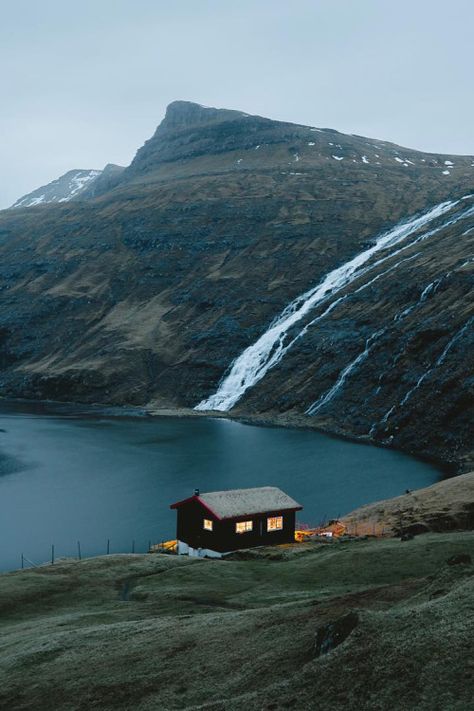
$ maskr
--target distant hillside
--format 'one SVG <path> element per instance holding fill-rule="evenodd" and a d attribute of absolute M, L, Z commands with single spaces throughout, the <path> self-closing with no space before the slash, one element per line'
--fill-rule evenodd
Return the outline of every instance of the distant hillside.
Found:
<path fill-rule="evenodd" d="M 472 418 L 474 158 L 423 153 L 378 140 L 183 102 L 173 102 L 156 131 L 126 169 L 114 168 L 94 177 L 69 202 L 0 213 L 0 364 L 0 391 L 3 395 L 52 399 L 226 411 L 236 415 L 304 419 L 308 425 L 402 448 L 467 469 L 473 461 Z"/>
<path fill-rule="evenodd" d="M 412 533 L 414 534 L 437 531 L 448 531 L 458 529 L 474 530 L 474 471 L 444 480 L 429 487 L 409 492 L 401 496 L 387 500 L 375 502 L 362 507 L 345 516 L 343 520 L 350 532 L 357 531 L 358 535 L 371 534 L 374 526 L 378 532 L 382 529 L 388 534 Z"/>
<path fill-rule="evenodd" d="M 98 170 L 70 170 L 59 178 L 46 185 L 41 187 L 18 199 L 12 206 L 12 208 L 31 207 L 42 204 L 67 202 L 80 194 L 92 182 L 96 180 L 100 176 L 102 171 Z"/>
<path fill-rule="evenodd" d="M 102 170 L 72 170 L 55 180 L 18 199 L 11 208 L 30 207 L 51 203 L 59 203 L 68 202 L 74 199 L 81 199 L 93 197 L 97 194 L 113 187 L 124 168 L 113 164 L 109 164 Z"/>

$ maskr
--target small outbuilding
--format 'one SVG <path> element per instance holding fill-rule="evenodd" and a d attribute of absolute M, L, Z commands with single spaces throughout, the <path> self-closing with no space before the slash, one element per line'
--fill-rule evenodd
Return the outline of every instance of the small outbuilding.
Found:
<path fill-rule="evenodd" d="M 219 557 L 224 553 L 244 548 L 295 542 L 295 513 L 303 507 L 278 487 L 259 487 L 255 488 L 229 490 L 201 493 L 196 489 L 193 496 L 173 504 L 169 508 L 177 510 L 177 536 L 179 553 L 197 556 Z"/>

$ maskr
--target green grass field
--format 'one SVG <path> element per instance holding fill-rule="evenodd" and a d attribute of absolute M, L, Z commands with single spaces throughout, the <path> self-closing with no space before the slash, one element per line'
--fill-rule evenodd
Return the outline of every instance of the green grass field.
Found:
<path fill-rule="evenodd" d="M 447 559 L 465 552 L 474 558 L 474 532 L 422 535 L 410 541 L 372 539 L 259 550 L 247 560 L 198 560 L 161 555 L 115 555 L 0 575 L 0 709 L 286 709 L 422 709 L 427 711 L 474 708 L 474 567 L 470 564 L 448 565 Z M 358 625 L 342 643 L 319 657 L 315 646 L 317 631 L 351 610 L 358 612 Z"/>

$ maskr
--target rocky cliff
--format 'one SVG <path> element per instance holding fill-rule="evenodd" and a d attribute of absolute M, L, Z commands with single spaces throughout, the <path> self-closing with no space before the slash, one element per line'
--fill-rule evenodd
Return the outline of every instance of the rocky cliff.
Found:
<path fill-rule="evenodd" d="M 472 277 L 474 158 L 427 154 L 379 141 L 326 129 L 278 122 L 234 111 L 211 109 L 187 102 L 173 102 L 153 137 L 140 149 L 130 167 L 119 170 L 72 202 L 0 212 L 0 390 L 7 396 L 202 408 L 307 421 L 307 425 L 387 443 L 466 468 L 472 460 Z M 236 397 L 220 397 L 230 387 Z"/>

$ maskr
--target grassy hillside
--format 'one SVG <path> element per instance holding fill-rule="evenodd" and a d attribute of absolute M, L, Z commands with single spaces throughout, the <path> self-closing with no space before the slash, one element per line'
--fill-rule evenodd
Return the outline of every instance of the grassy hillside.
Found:
<path fill-rule="evenodd" d="M 429 487 L 410 492 L 404 495 L 387 500 L 380 501 L 363 506 L 344 517 L 344 522 L 349 532 L 356 532 L 360 535 L 369 533 L 374 529 L 379 530 L 383 529 L 388 533 L 397 534 L 401 531 L 407 533 L 421 533 L 429 531 L 446 531 L 458 529 L 474 529 L 474 471 L 436 483 Z"/>
<path fill-rule="evenodd" d="M 428 534 L 403 543 L 396 539 L 372 539 L 267 549 L 221 561 L 196 560 L 160 555 L 111 556 L 0 575 L 1 654 L 0 659 L 0 707 L 7 709 L 284 709 L 421 709 L 426 710 L 471 709 L 474 689 L 473 639 L 474 627 L 474 567 L 467 562 L 450 565 L 447 561 L 463 553 L 474 557 L 474 533 Z M 356 613 L 335 626 L 335 622 L 350 611 Z"/>

